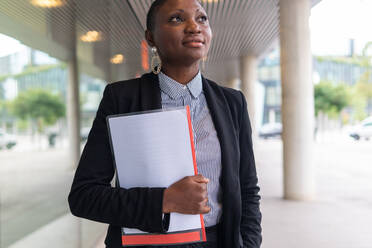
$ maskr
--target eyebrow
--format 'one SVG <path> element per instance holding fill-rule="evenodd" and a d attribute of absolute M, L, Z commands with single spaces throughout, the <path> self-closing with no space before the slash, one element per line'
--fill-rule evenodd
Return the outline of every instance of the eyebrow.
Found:
<path fill-rule="evenodd" d="M 204 13 L 206 12 L 201 9 L 199 7 L 196 11 L 197 12 Z M 176 9 L 175 11 L 184 12 L 182 13 L 186 12 L 182 9 Z"/>

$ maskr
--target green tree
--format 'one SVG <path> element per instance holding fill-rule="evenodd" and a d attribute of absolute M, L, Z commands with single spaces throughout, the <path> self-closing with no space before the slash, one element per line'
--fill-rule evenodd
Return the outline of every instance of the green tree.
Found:
<path fill-rule="evenodd" d="M 322 112 L 333 118 L 337 117 L 340 114 L 341 110 L 348 106 L 350 99 L 348 91 L 348 87 L 344 84 L 333 85 L 332 83 L 323 81 L 316 85 L 315 86 L 314 94 L 315 100 L 315 111 L 317 116 L 319 112 Z"/>
<path fill-rule="evenodd" d="M 372 56 L 369 56 L 369 50 L 372 49 L 372 41 L 368 42 L 367 42 L 364 47 L 362 53 L 362 54 L 365 59 L 368 59 Z"/>
<path fill-rule="evenodd" d="M 47 126 L 55 124 L 57 120 L 65 115 L 65 106 L 63 102 L 59 96 L 55 95 L 48 91 L 41 89 L 32 89 L 19 94 L 17 98 L 12 102 L 12 111 L 14 115 L 24 120 L 30 119 L 33 123 L 35 123 L 39 132 L 43 131 L 45 126 Z"/>
<path fill-rule="evenodd" d="M 366 69 L 366 70 L 360 77 L 357 83 L 353 86 L 352 93 L 352 98 L 351 105 L 354 110 L 354 119 L 359 120 L 364 119 L 367 115 L 366 110 L 369 100 L 372 99 L 372 83 L 371 78 L 372 70 L 371 57 L 369 54 L 372 47 L 372 42 L 368 42 L 365 46 L 362 52 L 362 56 L 358 58 Z"/>
<path fill-rule="evenodd" d="M 370 75 L 368 71 L 367 72 L 363 74 L 358 82 L 352 87 L 351 92 L 351 99 L 350 104 L 354 111 L 353 115 L 355 120 L 362 120 L 367 117 L 366 108 L 367 108 L 368 100 L 372 98 L 372 83 L 367 81 L 370 77 Z"/>
<path fill-rule="evenodd" d="M 4 122 L 6 112 L 5 101 L 4 101 L 0 99 L 0 124 L 1 126 L 2 122 Z"/>
<path fill-rule="evenodd" d="M 367 110 L 368 102 L 371 102 L 372 96 L 372 83 L 371 79 L 372 71 L 372 42 L 368 42 L 364 48 L 361 55 L 355 55 L 352 57 L 316 57 L 318 61 L 330 61 L 358 66 L 364 70 L 364 72 L 360 77 L 355 85 L 351 86 L 340 86 L 340 89 L 336 90 L 336 86 L 334 86 L 330 83 L 323 82 L 316 86 L 315 87 L 315 101 L 316 115 L 319 111 L 323 112 L 331 117 L 335 117 L 339 110 L 344 104 L 341 103 L 347 102 L 347 106 L 350 107 L 352 120 L 363 120 L 367 115 Z M 337 101 L 335 95 L 339 94 L 340 98 Z M 342 97 L 345 92 L 348 97 Z"/>
<path fill-rule="evenodd" d="M 8 122 L 10 122 L 12 118 L 11 114 L 9 112 L 9 105 L 10 105 L 9 101 L 1 100 L 0 98 L 0 127 Z"/>

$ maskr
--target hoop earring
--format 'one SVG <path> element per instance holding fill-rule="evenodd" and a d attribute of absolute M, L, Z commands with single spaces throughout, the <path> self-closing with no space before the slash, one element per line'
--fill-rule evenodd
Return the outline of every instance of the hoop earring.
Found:
<path fill-rule="evenodd" d="M 162 63 L 159 56 L 157 52 L 157 48 L 156 47 L 152 47 L 152 53 L 151 66 L 152 72 L 156 75 L 158 75 L 160 73 L 162 65 Z M 156 62 L 157 60 L 157 64 L 155 64 Z"/>

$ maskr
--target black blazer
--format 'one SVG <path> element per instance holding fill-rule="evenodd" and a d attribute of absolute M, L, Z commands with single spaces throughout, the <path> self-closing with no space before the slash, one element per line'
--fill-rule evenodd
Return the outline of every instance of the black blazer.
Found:
<path fill-rule="evenodd" d="M 148 73 L 139 78 L 115 83 L 107 85 L 95 119 L 77 169 L 68 199 L 72 214 L 79 217 L 110 224 L 105 242 L 108 248 L 121 248 L 121 227 L 137 228 L 149 232 L 165 232 L 167 228 L 162 221 L 162 200 L 164 188 L 135 188 L 125 189 L 117 187 L 111 187 L 110 183 L 114 176 L 115 171 L 110 148 L 106 120 L 106 116 L 110 115 L 157 109 L 162 108 L 158 77 L 152 73 Z M 241 92 L 220 86 L 209 80 L 202 78 L 203 89 L 217 133 L 221 146 L 222 166 L 221 181 L 223 200 L 222 199 L 223 213 L 221 219 L 221 233 L 219 243 L 225 248 L 260 247 L 261 241 L 261 215 L 259 207 L 259 191 L 251 138 L 251 128 L 247 110 L 246 100 Z"/>

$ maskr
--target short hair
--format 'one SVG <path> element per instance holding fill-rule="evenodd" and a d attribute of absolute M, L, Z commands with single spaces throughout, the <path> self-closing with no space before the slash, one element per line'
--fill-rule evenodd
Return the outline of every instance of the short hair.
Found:
<path fill-rule="evenodd" d="M 147 14 L 146 24 L 147 28 L 148 29 L 146 30 L 153 31 L 155 27 L 155 18 L 159 8 L 160 7 L 168 0 L 155 0 L 151 5 L 149 10 Z"/>

